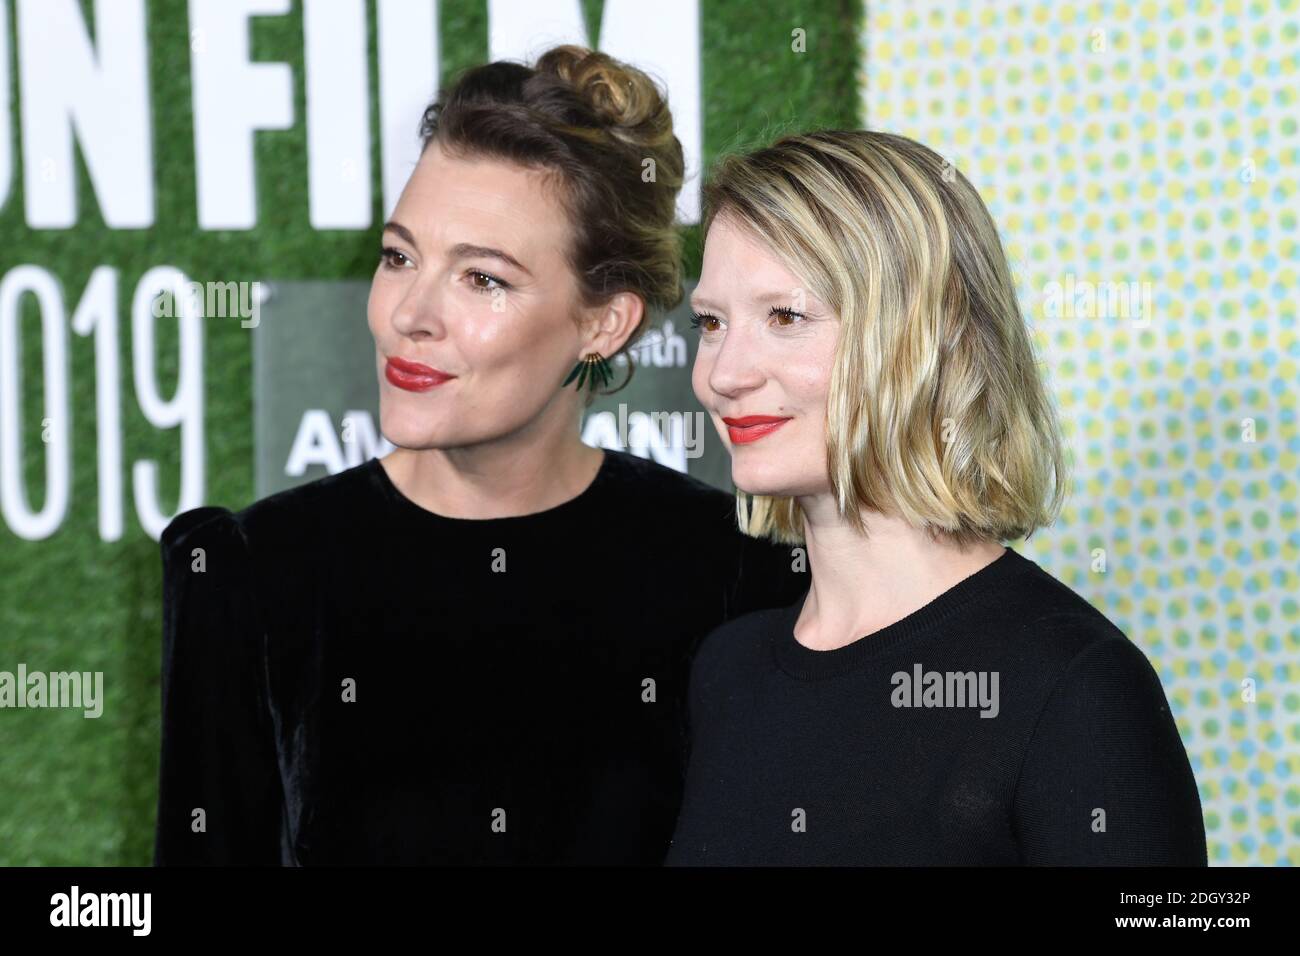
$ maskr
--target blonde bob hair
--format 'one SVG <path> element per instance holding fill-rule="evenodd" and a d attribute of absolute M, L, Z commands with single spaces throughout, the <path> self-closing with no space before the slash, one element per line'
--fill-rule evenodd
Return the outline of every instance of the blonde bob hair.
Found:
<path fill-rule="evenodd" d="M 933 150 L 903 136 L 872 130 L 822 130 L 780 138 L 770 146 L 721 159 L 703 188 L 704 233 L 720 214 L 764 244 L 839 317 L 838 340 L 828 391 L 825 427 L 828 476 L 842 516 L 864 531 L 863 511 L 899 516 L 913 526 L 958 544 L 1023 538 L 1055 520 L 1064 500 L 1065 466 L 1058 422 L 1040 374 L 997 228 L 971 182 Z M 803 515 L 795 499 L 737 492 L 737 518 L 745 534 L 793 544 L 803 543 Z"/>

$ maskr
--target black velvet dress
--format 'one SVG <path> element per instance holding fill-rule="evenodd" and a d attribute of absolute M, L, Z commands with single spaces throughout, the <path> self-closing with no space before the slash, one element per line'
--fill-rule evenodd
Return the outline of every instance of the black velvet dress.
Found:
<path fill-rule="evenodd" d="M 598 476 L 579 497 L 537 514 L 497 519 L 455 519 L 434 514 L 402 495 L 377 459 L 257 502 L 238 512 L 206 505 L 177 516 L 163 532 L 164 607 L 161 762 L 155 864 L 661 864 L 668 849 L 681 802 L 687 751 L 686 694 L 691 653 L 715 626 L 749 610 L 787 605 L 808 589 L 809 576 L 795 568 L 790 548 L 746 538 L 735 528 L 733 497 L 663 466 L 623 452 L 607 451 Z"/>

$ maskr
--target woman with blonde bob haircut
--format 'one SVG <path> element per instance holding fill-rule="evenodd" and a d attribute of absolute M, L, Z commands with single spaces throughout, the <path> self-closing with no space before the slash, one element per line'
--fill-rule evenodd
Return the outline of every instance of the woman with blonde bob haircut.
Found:
<path fill-rule="evenodd" d="M 1065 459 L 1057 419 L 1038 365 L 997 228 L 971 182 L 929 148 L 902 136 L 867 130 L 825 130 L 783 137 L 770 146 L 722 160 L 706 185 L 702 279 L 690 299 L 700 339 L 692 385 L 731 451 L 740 525 L 748 535 L 790 544 L 793 563 L 807 562 L 809 589 L 790 607 L 749 613 L 711 631 L 694 659 L 689 690 L 691 750 L 685 796 L 668 864 L 963 865 L 1206 865 L 1205 835 L 1196 783 L 1158 676 L 1139 648 L 1086 599 L 1002 542 L 1026 537 L 1057 519 L 1065 498 Z"/>

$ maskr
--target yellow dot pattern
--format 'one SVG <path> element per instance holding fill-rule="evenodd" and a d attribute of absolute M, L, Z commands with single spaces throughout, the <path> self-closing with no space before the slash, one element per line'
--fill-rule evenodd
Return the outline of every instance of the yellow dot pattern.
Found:
<path fill-rule="evenodd" d="M 866 125 L 916 138 L 950 159 L 976 186 L 997 222 L 1020 289 L 1021 304 L 1059 407 L 1072 467 L 1071 498 L 1059 522 L 1017 546 L 1092 602 L 1143 648 L 1160 675 L 1199 784 L 1212 865 L 1300 865 L 1300 522 L 1297 511 L 1298 454 L 1297 221 L 1300 210 L 1300 2 L 1271 2 L 967 2 L 963 0 L 885 0 L 867 4 L 861 84 Z"/>

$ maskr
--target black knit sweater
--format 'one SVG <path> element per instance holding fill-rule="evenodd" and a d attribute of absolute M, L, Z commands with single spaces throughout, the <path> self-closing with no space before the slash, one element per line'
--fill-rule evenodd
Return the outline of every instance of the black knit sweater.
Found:
<path fill-rule="evenodd" d="M 1206 865 L 1206 842 L 1196 782 L 1158 676 L 1142 652 L 1099 611 L 1032 561 L 1010 550 L 906 618 L 838 649 L 817 652 L 798 643 L 792 630 L 804 597 L 785 609 L 756 611 L 723 625 L 709 635 L 693 663 L 690 690 L 692 749 L 684 800 L 668 865 L 826 864 L 831 865 Z"/>

